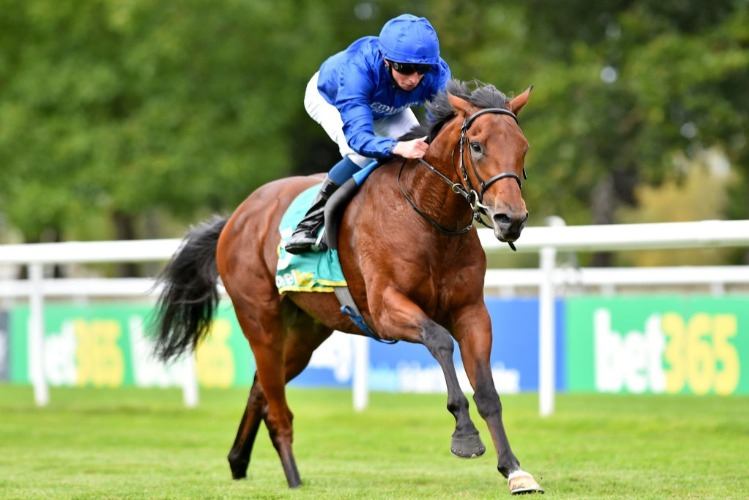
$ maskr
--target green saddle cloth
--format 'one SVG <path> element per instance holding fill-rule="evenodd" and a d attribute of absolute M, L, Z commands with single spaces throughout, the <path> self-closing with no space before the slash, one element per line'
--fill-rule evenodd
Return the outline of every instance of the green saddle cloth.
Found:
<path fill-rule="evenodd" d="M 278 250 L 279 259 L 276 274 L 276 282 L 279 292 L 299 291 L 308 292 L 333 292 L 335 287 L 341 287 L 346 286 L 337 251 L 329 249 L 322 252 L 311 252 L 299 255 L 291 254 L 285 251 L 284 247 L 299 222 L 304 216 L 311 205 L 320 188 L 320 183 L 302 192 L 291 204 L 282 218 L 279 228 L 281 240 Z"/>

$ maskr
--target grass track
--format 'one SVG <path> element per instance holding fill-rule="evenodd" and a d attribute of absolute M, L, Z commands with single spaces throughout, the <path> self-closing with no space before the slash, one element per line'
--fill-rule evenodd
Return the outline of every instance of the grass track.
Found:
<path fill-rule="evenodd" d="M 264 430 L 259 433 L 247 481 L 232 481 L 225 457 L 233 440 L 246 397 L 246 390 L 202 391 L 199 409 L 184 410 L 179 390 L 114 389 L 52 389 L 50 407 L 35 408 L 31 388 L 0 384 L 0 498 L 234 498 L 327 499 L 436 498 L 510 498 L 505 482 L 495 470 L 495 456 L 484 422 L 472 411 L 489 452 L 477 460 L 458 460 L 448 453 L 453 420 L 445 408 L 445 396 L 371 393 L 369 410 L 354 414 L 349 392 L 332 390 L 289 390 L 289 400 L 295 415 L 295 451 L 304 485 L 296 491 L 287 489 L 279 461 Z M 749 398 L 642 396 L 558 395 L 555 416 L 539 418 L 536 395 L 503 396 L 506 426 L 514 449 L 526 469 L 534 474 L 548 492 L 544 498 L 749 498 Z"/>

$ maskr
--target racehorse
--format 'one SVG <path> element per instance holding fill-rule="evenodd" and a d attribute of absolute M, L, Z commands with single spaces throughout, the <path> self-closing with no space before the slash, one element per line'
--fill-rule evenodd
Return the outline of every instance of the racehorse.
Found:
<path fill-rule="evenodd" d="M 363 321 L 382 339 L 424 344 L 442 368 L 447 387 L 447 407 L 456 421 L 450 452 L 459 457 L 472 458 L 486 451 L 469 413 L 469 403 L 460 386 L 452 358 L 456 340 L 479 415 L 486 421 L 498 458 L 497 469 L 507 480 L 511 493 L 544 492 L 530 473 L 524 472 L 510 446 L 502 421 L 502 406 L 493 381 L 490 359 L 492 340 L 491 321 L 482 295 L 487 262 L 473 220 L 488 221 L 498 239 L 511 245 L 519 238 L 529 216 L 520 190 L 525 174 L 524 161 L 528 145 L 516 117 L 526 104 L 532 87 L 510 100 L 492 85 L 466 83 L 454 80 L 426 106 L 431 123 L 411 132 L 413 136 L 426 136 L 429 147 L 422 160 L 391 159 L 374 170 L 345 209 L 340 221 L 337 243 L 341 268 Z M 240 326 L 249 343 L 256 362 L 256 372 L 236 437 L 228 456 L 233 479 L 246 478 L 251 452 L 261 421 L 265 423 L 291 489 L 302 484 L 292 449 L 292 413 L 287 404 L 285 385 L 306 367 L 314 350 L 335 330 L 360 335 L 366 333 L 348 316 L 341 314 L 339 301 L 333 293 L 279 292 L 275 280 L 281 237 L 278 223 L 295 196 L 322 180 L 319 176 L 286 178 L 267 183 L 250 194 L 229 217 L 216 217 L 192 229 L 160 276 L 163 287 L 157 310 L 156 351 L 165 361 L 191 349 L 207 334 L 219 297 L 217 286 L 219 277 L 232 302 Z"/>

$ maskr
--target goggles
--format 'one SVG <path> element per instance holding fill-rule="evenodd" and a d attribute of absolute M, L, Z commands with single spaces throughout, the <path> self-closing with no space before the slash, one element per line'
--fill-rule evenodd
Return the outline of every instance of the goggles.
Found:
<path fill-rule="evenodd" d="M 426 64 L 400 63 L 393 61 L 389 61 L 392 68 L 397 72 L 404 75 L 411 75 L 417 72 L 419 75 L 423 75 L 431 70 L 432 65 Z"/>

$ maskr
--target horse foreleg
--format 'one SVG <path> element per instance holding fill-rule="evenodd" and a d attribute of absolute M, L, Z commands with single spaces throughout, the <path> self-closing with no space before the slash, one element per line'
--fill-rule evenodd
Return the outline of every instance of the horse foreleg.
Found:
<path fill-rule="evenodd" d="M 531 474 L 526 472 L 521 468 L 518 460 L 512 451 L 509 442 L 502 420 L 502 408 L 501 401 L 495 388 L 490 368 L 477 370 L 474 385 L 475 390 L 474 399 L 479 413 L 486 422 L 492 436 L 498 455 L 497 470 L 508 479 L 508 486 L 512 494 L 538 492 L 544 492 Z"/>
<path fill-rule="evenodd" d="M 234 443 L 229 453 L 228 457 L 233 479 L 242 479 L 246 477 L 251 455 L 251 453 L 261 420 L 265 418 L 266 402 L 256 374 L 250 391 L 247 403 Z"/>
<path fill-rule="evenodd" d="M 456 330 L 466 373 L 474 389 L 474 401 L 481 416 L 487 423 L 498 457 L 497 469 L 508 481 L 508 486 L 512 494 L 543 492 L 543 490 L 531 475 L 520 468 L 520 464 L 512 450 L 502 420 L 502 405 L 493 380 L 490 362 L 491 340 L 491 326 L 488 314 L 485 310 L 473 311 L 462 316 L 469 319 L 464 323 L 458 322 Z"/>
<path fill-rule="evenodd" d="M 471 458 L 481 456 L 487 450 L 481 441 L 477 430 L 469 415 L 469 404 L 459 384 L 453 360 L 454 345 L 453 338 L 447 330 L 426 316 L 420 308 L 395 288 L 388 288 L 376 299 L 381 301 L 370 306 L 370 310 L 378 310 L 379 314 L 375 319 L 375 327 L 379 332 L 387 334 L 389 338 L 395 338 L 422 343 L 429 351 L 441 367 L 446 383 L 448 396 L 447 407 L 456 420 L 455 430 L 452 436 L 451 453 L 461 458 Z"/>
<path fill-rule="evenodd" d="M 437 324 L 430 321 L 423 331 L 423 343 L 441 367 L 447 385 L 448 399 L 447 409 L 453 414 L 456 421 L 456 427 L 452 436 L 451 453 L 459 458 L 474 458 L 482 455 L 486 450 L 479 436 L 479 432 L 470 418 L 469 411 L 469 404 L 459 384 L 453 360 L 454 345 L 452 337 L 447 330 Z"/>

